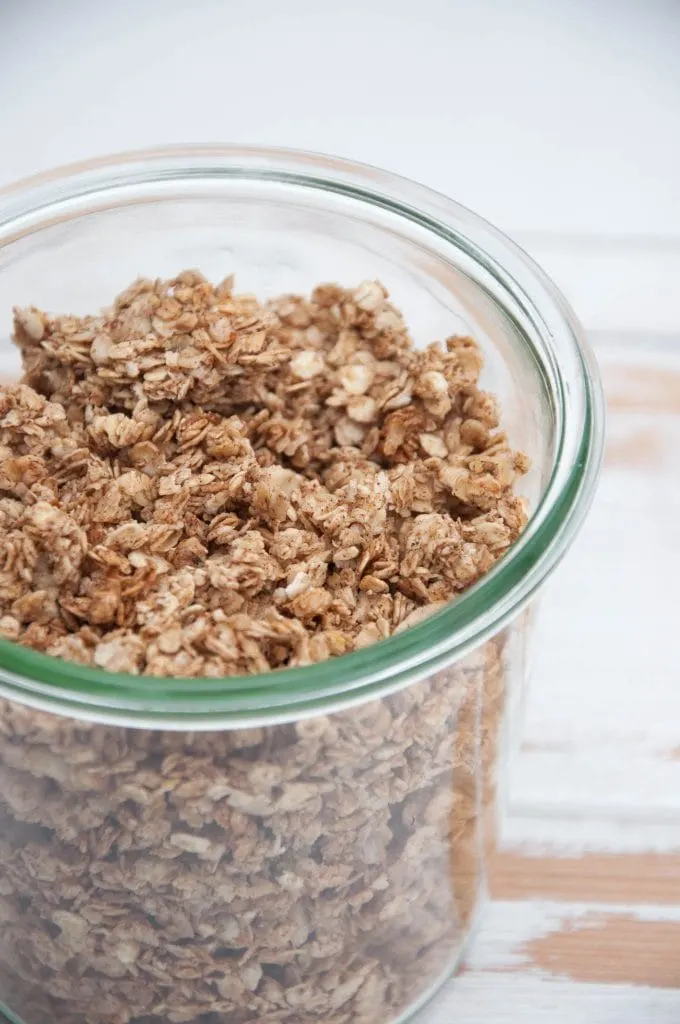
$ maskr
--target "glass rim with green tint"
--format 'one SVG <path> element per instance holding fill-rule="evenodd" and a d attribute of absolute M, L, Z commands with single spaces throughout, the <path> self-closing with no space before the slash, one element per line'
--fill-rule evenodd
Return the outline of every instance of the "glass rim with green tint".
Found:
<path fill-rule="evenodd" d="M 103 158 L 42 174 L 0 190 L 0 248 L 40 231 L 42 227 L 127 203 L 169 199 L 176 187 L 203 182 L 228 187 L 230 182 L 280 183 L 307 196 L 330 194 L 386 211 L 390 216 L 411 223 L 444 246 L 452 264 L 464 263 L 476 285 L 491 296 L 509 317 L 540 377 L 554 422 L 553 463 L 547 484 L 520 539 L 490 572 L 464 594 L 421 623 L 362 650 L 313 665 L 248 676 L 221 678 L 167 678 L 118 674 L 58 659 L 0 639 L 0 696 L 71 717 L 143 727 L 194 729 L 233 727 L 287 721 L 349 705 L 393 691 L 458 659 L 501 629 L 521 610 L 563 556 L 590 505 L 599 471 L 603 436 L 603 401 L 595 358 L 569 305 L 542 270 L 511 240 L 462 206 L 414 182 L 374 168 L 323 155 L 279 149 L 216 145 L 166 148 Z"/>

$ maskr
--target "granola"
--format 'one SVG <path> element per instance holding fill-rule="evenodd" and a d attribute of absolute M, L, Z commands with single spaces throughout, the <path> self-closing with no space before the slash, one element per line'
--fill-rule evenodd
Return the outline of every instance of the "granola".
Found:
<path fill-rule="evenodd" d="M 529 461 L 508 445 L 493 397 L 478 388 L 483 357 L 472 338 L 456 336 L 417 350 L 382 284 L 368 281 L 351 290 L 321 284 L 308 299 L 289 295 L 263 304 L 189 270 L 170 281 L 137 281 L 99 316 L 52 316 L 34 308 L 15 310 L 15 338 L 25 363 L 22 383 L 0 387 L 0 633 L 12 640 L 69 661 L 142 676 L 227 677 L 309 664 L 362 648 L 415 624 L 478 580 L 514 542 L 526 522 L 525 505 L 513 488 Z M 75 722 L 2 700 L 0 710 L 0 997 L 30 1024 L 385 1024 L 412 1006 L 457 956 L 480 889 L 480 804 L 493 804 L 493 764 L 508 672 L 505 637 L 497 637 L 453 667 L 392 696 L 349 710 L 292 724 L 204 733 L 136 730 Z"/>
<path fill-rule="evenodd" d="M 0 523 L 3 533 L 0 585 L 0 628 L 5 636 L 53 655 L 121 672 L 176 676 L 226 676 L 308 664 L 387 638 L 419 608 L 450 600 L 481 576 L 514 541 L 526 520 L 523 503 L 512 491 L 514 480 L 527 469 L 526 456 L 510 450 L 492 397 L 478 388 L 481 354 L 472 339 L 458 336 L 418 351 L 381 285 L 368 281 L 352 291 L 324 284 L 307 300 L 288 296 L 263 306 L 249 296 L 232 296 L 230 280 L 214 288 L 195 272 L 188 272 L 169 282 L 138 281 L 118 298 L 112 310 L 97 317 L 51 317 L 35 309 L 15 311 L 15 336 L 26 366 L 23 384 L 0 389 Z"/>

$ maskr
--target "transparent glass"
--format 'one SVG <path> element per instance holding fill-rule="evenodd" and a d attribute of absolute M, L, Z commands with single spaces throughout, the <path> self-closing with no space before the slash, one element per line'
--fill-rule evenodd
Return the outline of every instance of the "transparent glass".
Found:
<path fill-rule="evenodd" d="M 508 555 L 468 593 L 421 624 L 362 651 L 313 666 L 236 679 L 139 679 L 70 664 L 0 640 L 0 998 L 10 1019 L 32 1024 L 393 1024 L 410 1019 L 454 968 L 483 896 L 483 879 L 511 720 L 525 677 L 526 618 L 520 613 L 567 548 L 590 503 L 601 455 L 602 405 L 594 361 L 564 300 L 530 259 L 494 229 L 451 201 L 384 172 L 313 154 L 205 146 L 120 156 L 42 176 L 0 193 L 0 372 L 12 378 L 20 370 L 8 337 L 13 303 L 84 314 L 105 304 L 137 274 L 166 277 L 193 265 L 215 280 L 235 270 L 239 289 L 266 295 L 308 291 L 320 281 L 383 280 L 420 344 L 461 331 L 477 337 L 486 354 L 484 385 L 499 396 L 510 440 L 534 460 L 524 488 L 533 513 L 526 531 Z"/>

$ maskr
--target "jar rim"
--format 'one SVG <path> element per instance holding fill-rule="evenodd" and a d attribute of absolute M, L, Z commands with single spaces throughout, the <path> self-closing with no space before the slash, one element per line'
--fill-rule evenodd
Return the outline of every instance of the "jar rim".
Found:
<path fill-rule="evenodd" d="M 168 146 L 98 158 L 40 174 L 0 189 L 0 246 L 32 230 L 31 218 L 83 196 L 158 181 L 180 181 L 198 177 L 280 182 L 331 192 L 375 205 L 417 223 L 484 267 L 531 314 L 551 352 L 551 387 L 558 412 L 552 473 L 525 530 L 505 556 L 469 590 L 421 623 L 366 648 L 316 664 L 239 677 L 207 678 L 167 678 L 121 674 L 68 662 L 0 638 L 0 696 L 73 717 L 131 725 L 173 728 L 211 728 L 290 720 L 363 701 L 397 689 L 461 657 L 493 635 L 519 613 L 557 564 L 579 528 L 593 497 L 603 448 L 604 404 L 596 360 L 572 309 L 553 283 L 522 249 L 476 214 L 433 190 L 387 171 L 335 157 L 287 149 L 234 145 Z M 565 380 L 559 352 L 568 352 L 577 368 L 576 379 Z"/>

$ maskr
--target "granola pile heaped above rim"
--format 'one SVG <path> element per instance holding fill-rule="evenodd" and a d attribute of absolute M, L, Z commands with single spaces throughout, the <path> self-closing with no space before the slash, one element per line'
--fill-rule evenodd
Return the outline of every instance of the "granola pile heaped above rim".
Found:
<path fill-rule="evenodd" d="M 262 304 L 250 295 L 233 295 L 231 279 L 215 287 L 191 270 L 170 281 L 138 280 L 99 316 L 52 316 L 33 308 L 15 310 L 15 338 L 24 359 L 23 383 L 0 388 L 0 634 L 67 660 L 123 672 L 171 676 L 227 676 L 311 663 L 384 639 L 473 584 L 513 544 L 527 519 L 523 501 L 513 493 L 514 480 L 528 468 L 527 456 L 512 450 L 499 424 L 495 399 L 477 386 L 483 359 L 474 340 L 457 335 L 418 351 L 382 284 L 366 281 L 353 290 L 322 284 L 307 298 L 287 296 Z"/>

